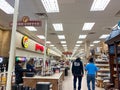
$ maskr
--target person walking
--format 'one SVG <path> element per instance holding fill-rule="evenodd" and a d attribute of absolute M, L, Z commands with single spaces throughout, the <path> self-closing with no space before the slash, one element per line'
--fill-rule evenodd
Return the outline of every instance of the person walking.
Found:
<path fill-rule="evenodd" d="M 81 85 L 83 74 L 84 76 L 83 64 L 80 57 L 76 57 L 78 58 L 74 61 L 73 60 L 72 69 L 72 73 L 74 78 L 73 79 L 74 90 L 76 90 L 76 84 L 78 78 L 78 90 L 81 90 Z"/>
<path fill-rule="evenodd" d="M 90 57 L 89 62 L 85 67 L 86 72 L 87 70 L 87 84 L 88 90 L 91 90 L 90 87 L 90 82 L 92 82 L 92 90 L 96 90 L 95 89 L 95 80 L 96 72 L 100 69 L 94 64 L 94 60 L 95 59 L 91 58 Z"/>

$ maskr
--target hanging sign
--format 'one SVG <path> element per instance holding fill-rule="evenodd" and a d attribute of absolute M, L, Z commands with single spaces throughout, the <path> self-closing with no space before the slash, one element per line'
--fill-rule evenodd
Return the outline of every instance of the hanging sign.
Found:
<path fill-rule="evenodd" d="M 21 21 L 19 21 L 17 22 L 17 26 L 42 26 L 42 22 L 39 20 L 29 20 L 31 19 L 27 16 L 23 16 Z M 13 24 L 13 22 L 10 22 L 10 26 L 14 25 Z"/>
<path fill-rule="evenodd" d="M 72 52 L 61 52 L 65 55 L 72 55 Z"/>

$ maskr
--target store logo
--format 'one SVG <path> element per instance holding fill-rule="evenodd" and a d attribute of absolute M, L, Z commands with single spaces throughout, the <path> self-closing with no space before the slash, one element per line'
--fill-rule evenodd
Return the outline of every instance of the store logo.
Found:
<path fill-rule="evenodd" d="M 22 45 L 24 48 L 28 48 L 29 42 L 29 40 L 27 36 L 24 36 L 22 39 Z"/>
<path fill-rule="evenodd" d="M 35 49 L 36 51 L 39 50 L 42 52 L 44 51 L 44 46 L 37 44 L 35 44 Z"/>

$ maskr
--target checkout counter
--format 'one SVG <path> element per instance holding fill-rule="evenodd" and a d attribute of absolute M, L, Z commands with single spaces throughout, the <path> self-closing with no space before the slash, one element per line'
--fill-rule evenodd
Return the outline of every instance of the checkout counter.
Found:
<path fill-rule="evenodd" d="M 64 78 L 64 73 L 62 72 L 58 72 L 60 73 L 54 73 L 53 75 L 49 76 L 44 76 L 36 75 L 32 77 L 23 77 L 23 83 L 24 81 L 23 85 L 26 86 L 30 87 L 31 88 L 36 88 L 37 81 L 38 82 L 50 82 L 52 85 L 52 90 L 62 90 L 62 82 Z"/>

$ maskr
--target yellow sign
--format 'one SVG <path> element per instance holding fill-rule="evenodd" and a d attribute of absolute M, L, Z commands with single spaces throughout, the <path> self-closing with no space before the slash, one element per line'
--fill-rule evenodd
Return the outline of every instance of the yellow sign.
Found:
<path fill-rule="evenodd" d="M 22 45 L 24 48 L 28 48 L 29 42 L 29 40 L 27 36 L 24 36 L 22 39 Z"/>

